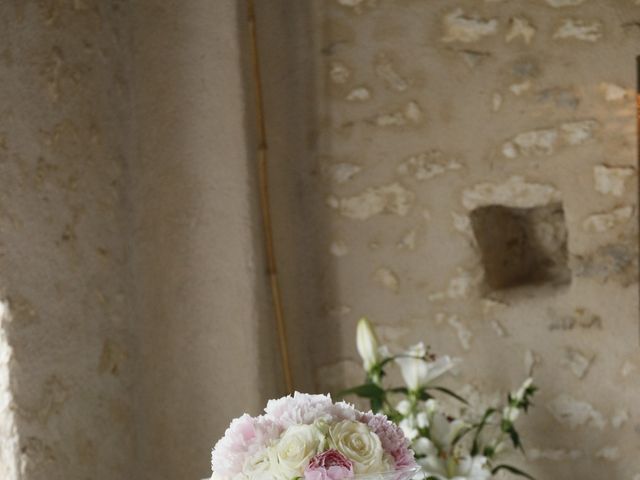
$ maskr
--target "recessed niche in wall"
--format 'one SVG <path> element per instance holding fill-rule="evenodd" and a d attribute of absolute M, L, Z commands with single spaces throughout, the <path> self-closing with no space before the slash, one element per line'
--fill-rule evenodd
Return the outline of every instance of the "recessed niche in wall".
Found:
<path fill-rule="evenodd" d="M 531 208 L 513 208 L 500 205 L 493 205 L 477 208 L 471 214 L 472 227 L 481 253 L 485 276 L 485 281 L 490 290 L 503 290 L 516 287 L 541 285 L 546 284 L 560 285 L 571 283 L 571 274 L 567 260 L 567 232 L 563 208 L 560 203 Z"/>

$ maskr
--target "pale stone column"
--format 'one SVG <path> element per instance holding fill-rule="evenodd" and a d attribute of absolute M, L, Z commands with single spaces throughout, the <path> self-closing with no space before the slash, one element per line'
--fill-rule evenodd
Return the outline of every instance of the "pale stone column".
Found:
<path fill-rule="evenodd" d="M 252 121 L 245 118 L 247 100 L 243 82 L 240 23 L 236 1 L 164 1 L 145 0 L 134 4 L 133 110 L 136 114 L 138 153 L 131 170 L 134 217 L 132 253 L 140 351 L 137 388 L 138 450 L 140 457 L 139 479 L 200 479 L 210 474 L 210 447 L 222 435 L 230 419 L 246 411 L 258 413 L 267 398 L 283 392 L 273 333 L 273 323 L 264 273 L 263 251 L 257 205 L 254 161 L 247 130 Z"/>

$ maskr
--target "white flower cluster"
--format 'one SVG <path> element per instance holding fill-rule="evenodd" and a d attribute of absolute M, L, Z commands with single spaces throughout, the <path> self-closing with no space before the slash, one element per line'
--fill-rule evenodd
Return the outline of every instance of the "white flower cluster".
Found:
<path fill-rule="evenodd" d="M 446 414 L 441 403 L 432 396 L 432 392 L 440 392 L 463 402 L 465 401 L 449 389 L 434 385 L 436 381 L 458 364 L 459 360 L 447 356 L 437 357 L 429 352 L 423 343 L 419 343 L 396 355 L 392 355 L 386 347 L 380 345 L 372 325 L 365 319 L 360 319 L 357 331 L 357 349 L 362 358 L 367 380 L 364 385 L 346 391 L 369 399 L 374 410 L 383 412 L 397 423 L 410 441 L 415 452 L 417 462 L 423 470 L 415 479 L 444 480 L 486 480 L 502 469 L 523 476 L 528 475 L 513 466 L 495 463 L 498 455 L 511 448 L 521 448 L 520 439 L 514 425 L 521 412 L 527 410 L 535 390 L 531 379 L 527 379 L 519 390 L 509 395 L 507 405 L 500 409 L 488 408 L 480 420 L 472 420 L 452 417 Z M 386 365 L 395 364 L 399 367 L 405 386 L 401 387 L 386 387 L 383 383 Z M 403 397 L 398 401 L 397 395 Z"/>
<path fill-rule="evenodd" d="M 212 453 L 213 480 L 291 480 L 301 478 L 312 480 L 337 480 L 352 478 L 356 475 L 410 470 L 416 466 L 409 443 L 400 429 L 381 415 L 359 412 L 351 405 L 343 402 L 333 403 L 329 396 L 300 394 L 269 401 L 264 415 L 255 418 L 246 414 L 232 422 L 225 435 L 216 445 Z"/>

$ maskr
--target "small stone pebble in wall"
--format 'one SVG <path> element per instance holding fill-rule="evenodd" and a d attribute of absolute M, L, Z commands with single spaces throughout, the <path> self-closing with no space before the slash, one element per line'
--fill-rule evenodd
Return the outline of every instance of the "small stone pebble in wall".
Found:
<path fill-rule="evenodd" d="M 405 232 L 395 246 L 400 250 L 404 250 L 411 251 L 415 250 L 417 243 L 417 238 L 418 232 L 415 228 Z"/>
<path fill-rule="evenodd" d="M 504 338 L 504 337 L 508 336 L 507 330 L 505 328 L 498 320 L 492 320 L 491 322 L 491 326 L 498 337 Z"/>
<path fill-rule="evenodd" d="M 375 271 L 373 278 L 378 284 L 391 291 L 397 293 L 399 289 L 400 282 L 397 275 L 390 268 L 386 267 L 381 267 Z"/>
<path fill-rule="evenodd" d="M 536 32 L 536 30 L 529 20 L 523 17 L 513 17 L 509 19 L 509 29 L 505 37 L 506 42 L 509 43 L 516 39 L 521 38 L 527 46 L 530 44 Z"/>
<path fill-rule="evenodd" d="M 482 299 L 482 312 L 485 317 L 493 315 L 496 310 L 502 309 L 508 306 L 508 304 L 490 299 Z"/>
<path fill-rule="evenodd" d="M 552 155 L 561 145 L 574 146 L 579 145 L 591 139 L 600 124 L 595 120 L 583 120 L 563 123 L 557 128 L 534 130 L 520 133 L 504 144 L 502 148 L 503 155 L 507 158 L 514 159 L 521 155 L 524 156 L 533 156 Z"/>
<path fill-rule="evenodd" d="M 375 56 L 374 67 L 375 74 L 383 80 L 386 87 L 397 92 L 405 92 L 409 87 L 409 82 L 397 72 L 390 58 L 386 54 L 382 53 Z"/>
<path fill-rule="evenodd" d="M 128 355 L 124 347 L 117 342 L 109 339 L 106 339 L 103 344 L 103 348 L 98 368 L 98 372 L 101 374 L 109 373 L 112 375 L 117 376 L 122 368 L 123 365 L 127 359 Z"/>
<path fill-rule="evenodd" d="M 328 206 L 338 211 L 340 215 L 348 218 L 360 220 L 365 220 L 382 213 L 393 214 L 401 216 L 406 216 L 409 212 L 413 204 L 415 198 L 415 194 L 401 185 L 400 183 L 395 182 L 390 184 L 377 187 L 371 187 L 360 193 L 354 196 L 340 198 L 333 195 L 328 197 L 326 202 Z"/>
<path fill-rule="evenodd" d="M 623 364 L 621 368 L 621 372 L 622 377 L 627 377 L 637 370 L 637 366 L 632 362 L 627 360 Z"/>
<path fill-rule="evenodd" d="M 554 147 L 557 141 L 558 133 L 556 129 L 545 129 L 520 133 L 510 141 L 503 145 L 502 152 L 504 156 L 511 159 L 516 158 L 520 155 L 551 155 L 554 151 Z"/>
<path fill-rule="evenodd" d="M 453 327 L 457 335 L 459 341 L 464 351 L 470 350 L 471 342 L 473 336 L 471 332 L 460 320 L 457 316 L 453 315 L 447 319 L 448 324 Z"/>
<path fill-rule="evenodd" d="M 530 90 L 532 86 L 532 84 L 530 80 L 526 80 L 526 81 L 519 83 L 513 84 L 509 86 L 509 89 L 514 95 L 519 96 L 526 92 Z"/>
<path fill-rule="evenodd" d="M 621 166 L 596 165 L 593 170 L 594 176 L 594 188 L 599 193 L 612 195 L 617 197 L 621 197 L 625 194 L 627 180 L 634 176 L 636 172 L 633 167 Z"/>
<path fill-rule="evenodd" d="M 446 298 L 453 299 L 466 298 L 469 294 L 472 288 L 479 283 L 479 279 L 472 276 L 471 273 L 463 269 L 458 269 L 458 275 L 454 277 L 450 280 L 446 291 L 433 293 L 428 296 L 429 301 L 433 301 L 442 300 Z"/>
<path fill-rule="evenodd" d="M 579 426 L 587 425 L 601 430 L 605 427 L 607 423 L 602 414 L 598 411 L 590 404 L 584 401 L 577 400 L 567 394 L 561 394 L 548 404 L 548 409 L 557 421 L 573 429 Z"/>
<path fill-rule="evenodd" d="M 363 102 L 367 101 L 371 99 L 371 92 L 368 87 L 362 86 L 358 86 L 353 89 L 346 95 L 345 100 L 352 102 Z"/>
<path fill-rule="evenodd" d="M 351 76 L 351 70 L 343 63 L 339 61 L 331 61 L 329 69 L 329 75 L 332 82 L 336 84 L 344 84 L 348 82 Z"/>
<path fill-rule="evenodd" d="M 594 353 L 586 353 L 574 348 L 567 348 L 565 351 L 565 356 L 563 360 L 563 363 L 576 377 L 581 379 L 585 377 L 595 357 Z"/>
<path fill-rule="evenodd" d="M 596 42 L 603 36 L 602 25 L 599 21 L 594 21 L 588 22 L 583 20 L 565 19 L 560 27 L 556 31 L 553 36 L 554 39 L 573 39 L 588 42 Z"/>
<path fill-rule="evenodd" d="M 602 91 L 607 102 L 614 102 L 623 100 L 629 98 L 630 94 L 630 91 L 616 84 L 604 82 L 600 84 L 600 88 Z"/>
<path fill-rule="evenodd" d="M 620 429 L 629 419 L 630 418 L 628 412 L 624 409 L 620 409 L 622 410 L 617 410 L 612 417 L 611 422 L 612 426 L 617 429 Z"/>
<path fill-rule="evenodd" d="M 359 173 L 362 171 L 362 167 L 356 164 L 345 162 L 340 162 L 332 164 L 324 165 L 323 164 L 322 171 L 324 175 L 337 184 L 341 184 L 350 180 Z"/>
<path fill-rule="evenodd" d="M 509 19 L 509 30 L 504 39 L 509 43 L 518 38 L 522 38 L 525 44 L 529 45 L 536 33 L 536 30 L 529 20 L 523 17 L 514 17 Z"/>
<path fill-rule="evenodd" d="M 475 17 L 466 16 L 461 8 L 457 8 L 444 17 L 443 22 L 443 34 L 442 41 L 447 42 L 461 42 L 466 43 L 475 42 L 487 36 L 493 35 L 497 33 L 498 23 L 497 19 L 486 20 Z"/>
<path fill-rule="evenodd" d="M 599 459 L 613 462 L 618 460 L 622 457 L 618 447 L 614 446 L 605 446 L 596 452 L 595 457 Z"/>
<path fill-rule="evenodd" d="M 336 240 L 331 243 L 330 247 L 330 251 L 333 255 L 337 257 L 341 257 L 346 255 L 349 253 L 349 249 L 345 242 L 341 240 Z"/>
<path fill-rule="evenodd" d="M 413 155 L 402 161 L 397 168 L 397 174 L 404 176 L 409 176 L 419 181 L 427 180 L 443 174 L 449 171 L 459 170 L 463 168 L 462 164 L 455 160 L 446 160 L 444 154 L 436 149 L 431 151 L 423 152 Z"/>
<path fill-rule="evenodd" d="M 602 329 L 602 321 L 601 317 L 583 308 L 576 308 L 572 314 L 559 314 L 553 311 L 549 312 L 552 318 L 548 326 L 549 331 L 558 330 L 572 330 L 577 327 L 584 329 L 589 329 L 593 328 L 598 329 Z"/>
<path fill-rule="evenodd" d="M 453 224 L 454 229 L 458 232 L 470 238 L 475 240 L 472 228 L 471 223 L 470 217 L 468 215 L 460 214 L 456 212 L 451 212 Z"/>
<path fill-rule="evenodd" d="M 490 182 L 477 184 L 471 188 L 463 191 L 462 200 L 462 204 L 469 210 L 488 205 L 501 205 L 514 208 L 529 208 L 546 205 L 562 200 L 561 192 L 551 185 L 528 182 L 521 176 L 512 176 L 506 181 L 500 184 L 488 183 Z"/>
<path fill-rule="evenodd" d="M 536 93 L 536 100 L 540 103 L 552 103 L 555 107 L 559 108 L 576 109 L 580 102 L 580 98 L 573 88 L 557 88 L 546 88 Z"/>
<path fill-rule="evenodd" d="M 416 125 L 422 123 L 424 116 L 423 111 L 419 104 L 414 101 L 409 101 L 402 109 L 382 114 L 377 115 L 372 119 L 372 123 L 380 127 L 401 127 L 410 124 Z"/>
<path fill-rule="evenodd" d="M 634 216 L 634 208 L 631 206 L 625 206 L 613 210 L 607 213 L 600 213 L 591 215 L 584 220 L 582 226 L 585 231 L 589 233 L 602 233 L 615 228 L 620 225 L 628 222 Z"/>
<path fill-rule="evenodd" d="M 466 65 L 471 69 L 473 69 L 480 65 L 483 61 L 492 55 L 488 52 L 472 50 L 463 50 L 458 53 Z"/>

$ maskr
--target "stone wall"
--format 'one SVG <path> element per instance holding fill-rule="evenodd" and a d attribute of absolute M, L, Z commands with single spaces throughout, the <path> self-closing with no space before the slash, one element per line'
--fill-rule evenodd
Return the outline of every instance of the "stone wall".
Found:
<path fill-rule="evenodd" d="M 423 339 L 435 349 L 466 360 L 454 381 L 466 395 L 489 403 L 532 372 L 542 390 L 524 427 L 531 472 L 539 478 L 634 479 L 640 472 L 635 450 L 640 429 L 638 322 L 637 178 L 634 85 L 636 55 L 640 53 L 640 6 L 635 0 L 429 0 L 256 1 L 263 65 L 276 243 L 297 388 L 304 390 L 335 390 L 362 377 L 354 346 L 355 321 L 364 314 L 379 325 L 382 337 L 393 349 Z M 200 478 L 208 474 L 209 450 L 230 419 L 246 410 L 256 414 L 265 400 L 283 392 L 266 281 L 256 194 L 254 113 L 243 1 L 32 1 L 4 2 L 0 7 L 3 45 L 0 60 L 4 114 L 0 129 L 0 475 L 10 480 Z"/>
<path fill-rule="evenodd" d="M 334 390 L 362 379 L 353 340 L 357 317 L 368 316 L 378 325 L 384 341 L 394 348 L 424 340 L 436 351 L 463 357 L 464 363 L 453 383 L 472 397 L 488 403 L 532 373 L 541 389 L 534 411 L 523 423 L 531 473 L 538 478 L 640 478 L 635 445 L 640 441 L 638 304 L 637 149 L 635 110 L 635 57 L 640 53 L 639 2 L 573 0 L 505 1 L 335 0 L 315 3 L 314 55 L 319 98 L 315 131 L 317 153 L 312 160 L 300 160 L 300 168 L 315 185 L 307 194 L 322 222 L 322 256 L 312 261 L 322 265 L 321 299 L 315 312 L 325 334 L 314 348 L 316 388 Z"/>
<path fill-rule="evenodd" d="M 130 393 L 132 364 L 126 252 L 126 198 L 124 194 L 129 137 L 126 45 L 128 34 L 123 13 L 124 2 L 51 2 L 11 1 L 0 4 L 2 27 L 0 153 L 0 289 L 2 296 L 2 367 L 12 366 L 2 373 L 2 404 L 14 419 L 2 425 L 2 479 L 95 479 L 130 478 L 134 444 Z"/>

